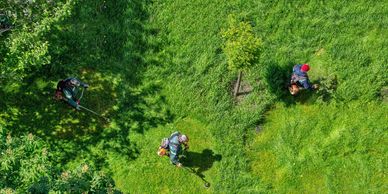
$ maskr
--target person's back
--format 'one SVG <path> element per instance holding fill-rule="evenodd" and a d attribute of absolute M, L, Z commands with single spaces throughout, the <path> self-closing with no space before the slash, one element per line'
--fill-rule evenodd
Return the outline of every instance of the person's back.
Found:
<path fill-rule="evenodd" d="M 181 149 L 181 147 L 178 136 L 181 134 L 179 132 L 175 132 L 172 134 L 171 135 L 169 139 L 169 145 L 170 155 L 177 156 L 179 153 Z M 177 161 L 176 162 L 173 158 L 172 161 L 175 165 Z"/>
<path fill-rule="evenodd" d="M 293 68 L 293 73 L 297 75 L 298 77 L 302 78 L 306 78 L 308 77 L 307 72 L 308 71 L 303 71 L 302 68 L 303 65 L 299 64 L 297 66 L 296 64 Z"/>
<path fill-rule="evenodd" d="M 183 165 L 179 162 L 179 160 L 178 156 L 182 149 L 181 143 L 185 145 L 185 149 L 188 149 L 188 144 L 187 146 L 188 138 L 186 135 L 182 135 L 179 131 L 172 133 L 169 139 L 169 144 L 168 144 L 170 155 L 170 159 L 171 163 L 178 166 L 179 167 Z"/>
<path fill-rule="evenodd" d="M 78 103 L 79 103 L 76 97 L 76 87 L 83 86 L 81 87 L 88 88 L 88 84 L 82 82 L 75 78 L 70 77 L 70 78 L 65 79 L 58 82 L 57 87 L 57 92 L 60 91 L 65 99 L 70 105 L 78 110 L 79 110 L 79 106 Z"/>
<path fill-rule="evenodd" d="M 293 72 L 291 80 L 291 84 L 295 83 L 302 87 L 306 89 L 312 89 L 307 73 L 308 72 L 310 68 L 308 64 L 298 64 L 293 67 Z"/>

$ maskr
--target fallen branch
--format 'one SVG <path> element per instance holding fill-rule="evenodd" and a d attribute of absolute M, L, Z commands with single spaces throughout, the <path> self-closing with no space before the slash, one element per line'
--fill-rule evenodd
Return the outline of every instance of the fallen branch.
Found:
<path fill-rule="evenodd" d="M 0 35 L 5 32 L 11 30 L 11 27 L 4 29 L 0 29 Z"/>

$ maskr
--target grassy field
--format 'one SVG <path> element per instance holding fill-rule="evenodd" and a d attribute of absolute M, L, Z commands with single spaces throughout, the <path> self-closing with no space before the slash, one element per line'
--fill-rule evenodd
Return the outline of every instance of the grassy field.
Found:
<path fill-rule="evenodd" d="M 267 113 L 265 123 L 261 132 L 250 143 L 247 149 L 252 159 L 251 168 L 253 173 L 257 175 L 268 184 L 273 192 L 286 192 L 297 193 L 301 191 L 308 193 L 348 192 L 353 193 L 383 193 L 386 189 L 385 169 L 387 153 L 386 145 L 386 134 L 387 126 L 384 126 L 387 120 L 388 111 L 387 106 L 382 106 L 377 103 L 370 103 L 361 105 L 356 103 L 340 104 L 332 103 L 328 105 L 300 104 L 288 107 L 283 103 L 278 103 L 275 109 Z"/>
<path fill-rule="evenodd" d="M 84 162 L 111 175 L 119 189 L 126 193 L 384 193 L 387 189 L 387 132 L 388 109 L 387 105 L 388 33 L 388 3 L 368 1 L 311 1 L 305 2 L 238 0 L 207 0 L 197 1 L 183 0 L 127 1 L 84 0 L 78 2 L 69 17 L 53 26 L 47 38 L 51 63 L 30 75 L 21 83 L 12 83 L 1 88 L 0 95 L 6 99 L 0 102 L 0 125 L 12 130 L 13 135 L 32 133 L 45 141 L 53 152 L 52 161 L 62 168 L 70 168 Z M 224 43 L 220 32 L 227 27 L 227 18 L 232 13 L 236 19 L 250 23 L 253 27 L 255 36 L 261 39 L 262 45 L 259 58 L 250 69 L 244 72 L 241 94 L 233 100 L 232 89 L 238 75 L 228 70 L 226 57 L 222 50 Z M 111 119 L 110 123 L 84 112 L 74 112 L 67 105 L 51 100 L 57 80 L 68 76 L 76 76 L 90 85 L 81 103 Z M 168 157 L 160 158 L 156 153 L 160 140 L 178 129 L 190 136 L 190 149 L 183 160 L 186 166 L 194 169 L 195 173 L 170 165 Z M 318 92 L 303 91 L 298 97 L 291 97 L 286 88 L 293 65 L 298 63 L 311 63 L 310 79 L 322 85 Z M 210 189 L 203 188 L 203 178 L 210 183 Z"/>
<path fill-rule="evenodd" d="M 213 193 L 215 190 L 211 186 L 208 190 L 204 186 L 203 178 L 210 183 L 214 183 L 214 178 L 218 171 L 222 156 L 214 151 L 215 146 L 214 141 L 207 127 L 197 120 L 189 119 L 182 119 L 168 125 L 150 130 L 146 132 L 142 135 L 136 134 L 131 135 L 131 140 L 134 141 L 139 148 L 139 155 L 137 159 L 133 161 L 129 161 L 119 156 L 110 158 L 110 162 L 114 173 L 117 186 L 128 193 L 138 193 L 143 191 L 149 193 Z M 168 136 L 177 129 L 185 134 L 190 134 L 191 143 L 192 147 L 185 153 L 186 157 L 182 159 L 186 167 L 193 168 L 194 172 L 178 168 L 170 164 L 169 158 L 165 157 L 161 158 L 156 153 L 158 147 L 162 138 Z"/>
<path fill-rule="evenodd" d="M 375 4 L 367 1 L 353 2 L 287 2 L 227 1 L 190 2 L 184 1 L 165 1 L 154 3 L 150 21 L 161 30 L 157 37 L 167 42 L 161 53 L 165 55 L 165 63 L 157 68 L 164 87 L 164 93 L 174 113 L 181 116 L 198 115 L 207 123 L 222 156 L 220 168 L 216 177 L 215 192 L 239 192 L 246 193 L 255 192 L 380 192 L 385 190 L 386 147 L 384 141 L 386 134 L 387 106 L 381 99 L 382 88 L 387 85 L 387 57 L 383 55 L 387 50 L 386 43 L 388 32 L 383 26 L 388 22 L 387 16 L 383 14 L 388 8 L 388 4 L 383 2 Z M 234 14 L 241 20 L 250 22 L 254 27 L 256 35 L 262 39 L 263 44 L 259 62 L 245 74 L 243 85 L 248 92 L 238 97 L 238 103 L 231 100 L 231 88 L 237 76 L 227 70 L 225 57 L 221 51 L 223 44 L 220 33 L 226 26 L 228 14 Z M 310 74 L 312 82 L 320 82 L 322 87 L 316 94 L 305 92 L 295 98 L 290 96 L 284 87 L 288 80 L 293 65 L 298 63 L 310 63 L 312 67 Z"/>

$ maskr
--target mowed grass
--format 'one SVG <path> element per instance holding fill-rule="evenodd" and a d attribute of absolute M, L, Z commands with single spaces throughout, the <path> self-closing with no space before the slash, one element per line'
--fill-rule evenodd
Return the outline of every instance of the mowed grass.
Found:
<path fill-rule="evenodd" d="M 51 53 L 53 60 L 46 76 L 34 78 L 24 87 L 9 87 L 13 94 L 5 96 L 15 102 L 6 103 L 9 112 L 0 114 L 2 124 L 12 127 L 14 133 L 35 132 L 55 148 L 57 161 L 70 165 L 79 161 L 92 163 L 112 174 L 118 187 L 125 193 L 326 193 L 384 193 L 388 182 L 386 177 L 387 157 L 387 105 L 381 102 L 381 88 L 387 85 L 388 21 L 388 3 L 368 1 L 314 1 L 304 2 L 240 0 L 203 0 L 107 1 L 80 1 L 71 18 L 54 28 L 50 45 L 60 47 L 62 51 Z M 251 89 L 238 97 L 238 101 L 233 100 L 230 92 L 237 75 L 226 68 L 226 59 L 222 51 L 223 41 L 219 32 L 226 27 L 227 16 L 231 13 L 252 24 L 256 36 L 262 39 L 263 45 L 259 60 L 250 71 L 244 72 L 243 86 Z M 82 104 L 111 118 L 109 126 L 99 119 L 85 112 L 74 112 L 64 104 L 46 103 L 51 97 L 57 80 L 72 75 L 79 77 L 91 86 L 85 95 Z M 328 92 L 326 101 L 318 94 L 304 92 L 298 97 L 292 98 L 285 89 L 292 66 L 297 63 L 310 63 L 312 68 L 310 74 L 312 81 L 333 76 L 337 78 L 336 88 Z M 196 170 L 197 175 L 172 166 L 167 157 L 161 158 L 155 154 L 161 140 L 176 130 L 189 134 L 191 147 L 184 164 Z M 200 175 L 212 184 L 209 189 L 205 189 Z M 258 125 L 263 125 L 262 130 L 257 133 L 253 130 Z"/>
<path fill-rule="evenodd" d="M 384 191 L 386 180 L 384 176 L 386 145 L 381 138 L 386 136 L 386 104 L 381 103 L 381 89 L 387 85 L 387 48 L 388 32 L 385 27 L 388 23 L 388 3 L 367 1 L 308 1 L 293 2 L 283 1 L 200 1 L 154 1 L 151 24 L 161 32 L 156 37 L 166 42 L 159 53 L 165 56 L 163 64 L 156 68 L 161 73 L 157 76 L 163 86 L 167 99 L 174 113 L 180 116 L 191 115 L 199 116 L 211 126 L 211 131 L 223 156 L 216 192 L 295 192 L 379 192 Z M 253 90 L 240 96 L 238 103 L 234 102 L 230 94 L 230 89 L 237 76 L 226 69 L 226 59 L 222 52 L 223 41 L 220 37 L 220 30 L 226 27 L 227 15 L 234 13 L 238 18 L 251 23 L 257 36 L 262 39 L 263 44 L 259 62 L 243 75 L 243 82 Z M 292 66 L 298 63 L 311 63 L 310 77 L 313 82 L 327 79 L 332 80 L 333 84 L 323 85 L 324 93 L 302 92 L 299 97 L 294 98 L 289 95 L 285 87 L 289 80 Z M 254 132 L 255 125 L 264 125 L 264 132 L 258 134 Z M 262 114 L 270 108 L 269 114 Z"/>
<path fill-rule="evenodd" d="M 261 132 L 255 137 L 249 147 L 249 151 L 252 161 L 251 165 L 252 171 L 268 184 L 273 192 L 284 192 L 297 193 L 301 191 L 309 193 L 384 193 L 386 189 L 387 179 L 386 180 L 387 134 L 388 106 L 377 103 L 370 103 L 361 105 L 356 103 L 323 105 L 303 104 L 287 107 L 283 103 L 278 103 L 275 109 L 267 114 L 266 121 Z"/>
<path fill-rule="evenodd" d="M 387 59 L 384 55 L 387 51 L 386 43 L 388 32 L 381 26 L 387 22 L 388 18 L 382 13 L 388 10 L 388 3 L 372 5 L 367 1 L 354 3 L 340 2 L 312 3 L 293 3 L 261 4 L 269 15 L 262 20 L 256 18 L 260 31 L 268 35 L 264 42 L 268 45 L 263 63 L 274 64 L 270 69 L 273 74 L 269 75 L 268 84 L 272 92 L 277 95 L 275 104 L 264 120 L 263 131 L 253 138 L 248 150 L 251 160 L 251 169 L 272 192 L 313 193 L 328 193 L 332 192 L 347 193 L 381 193 L 386 191 L 387 178 L 385 177 L 387 152 L 386 132 L 387 126 L 387 104 L 381 101 L 380 91 L 387 83 Z M 323 78 L 336 77 L 337 81 L 335 89 L 328 93 L 329 101 L 322 102 L 321 94 L 301 93 L 300 97 L 292 98 L 280 85 L 285 82 L 293 64 L 306 62 L 311 64 L 312 69 L 309 74 L 313 82 Z M 273 71 L 274 66 L 277 71 Z"/>
<path fill-rule="evenodd" d="M 113 177 L 116 181 L 116 185 L 125 193 L 211 193 L 214 191 L 212 185 L 215 174 L 218 172 L 219 162 L 222 158 L 214 148 L 214 141 L 206 125 L 194 119 L 185 118 L 177 121 L 173 123 L 150 130 L 142 134 L 132 132 L 131 139 L 139 149 L 139 155 L 135 160 L 129 161 L 118 156 L 112 156 L 109 160 L 114 175 Z M 176 130 L 188 135 L 190 139 L 189 145 L 191 146 L 186 154 L 188 160 L 182 159 L 183 165 L 194 169 L 197 173 L 195 174 L 183 168 L 178 168 L 171 164 L 168 157 L 159 157 L 156 152 L 163 137 L 167 137 Z M 211 184 L 210 188 L 206 189 L 200 175 Z"/>

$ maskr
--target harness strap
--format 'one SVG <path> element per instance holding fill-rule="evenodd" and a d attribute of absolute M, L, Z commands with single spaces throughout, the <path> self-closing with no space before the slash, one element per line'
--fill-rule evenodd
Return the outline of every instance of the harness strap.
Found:
<path fill-rule="evenodd" d="M 291 80 L 294 82 L 300 81 L 304 81 L 308 78 L 305 76 L 300 76 L 296 74 L 293 74 Z"/>
<path fill-rule="evenodd" d="M 171 139 L 172 139 L 177 136 L 179 136 L 179 131 L 178 133 L 174 133 L 169 139 L 168 137 L 169 142 L 175 145 L 179 145 L 179 143 L 177 144 L 172 142 Z"/>

